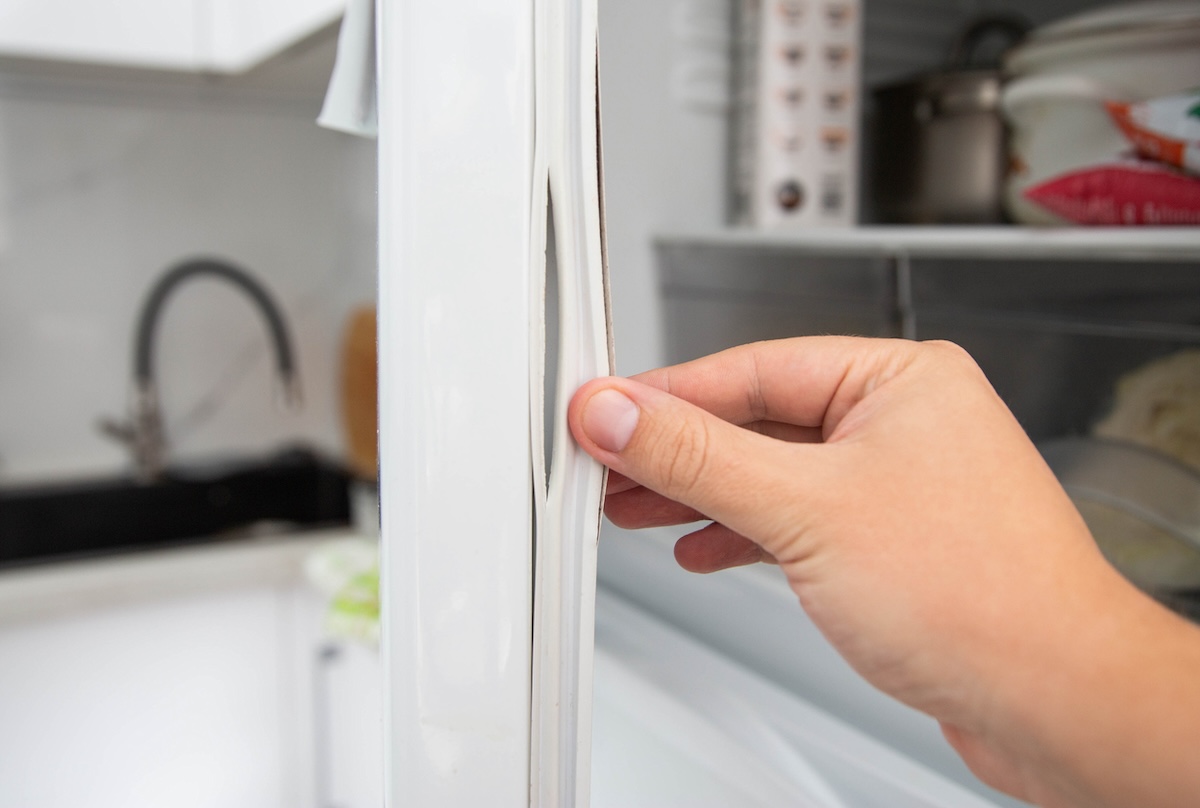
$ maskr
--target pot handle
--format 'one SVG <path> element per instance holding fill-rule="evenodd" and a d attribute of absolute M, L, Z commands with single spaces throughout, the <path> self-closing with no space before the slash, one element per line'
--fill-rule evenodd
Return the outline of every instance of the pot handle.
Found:
<path fill-rule="evenodd" d="M 1008 50 L 1021 41 L 1031 28 L 1031 24 L 1021 16 L 1014 14 L 994 14 L 981 17 L 968 24 L 961 32 L 954 42 L 947 59 L 947 67 L 954 69 L 963 69 L 973 66 L 978 47 L 989 35 L 998 34 L 1008 40 Z"/>
<path fill-rule="evenodd" d="M 1053 75 L 1023 78 L 1009 83 L 1004 87 L 999 104 L 1003 114 L 1012 121 L 1019 119 L 1026 108 L 1032 104 L 1049 100 L 1072 101 L 1090 101 L 1098 103 L 1111 100 L 1123 100 L 1123 93 L 1111 90 L 1091 79 L 1074 75 Z"/>

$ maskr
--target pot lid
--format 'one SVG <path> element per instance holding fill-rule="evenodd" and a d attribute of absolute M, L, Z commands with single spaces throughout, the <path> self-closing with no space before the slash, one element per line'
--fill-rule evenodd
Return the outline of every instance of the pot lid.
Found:
<path fill-rule="evenodd" d="M 1135 2 L 1106 6 L 1062 19 L 1038 28 L 1030 34 L 1028 41 L 1032 43 L 1048 43 L 1062 38 L 1111 33 L 1168 25 L 1200 25 L 1200 3 L 1196 0 L 1142 0 Z"/>
<path fill-rule="evenodd" d="M 1200 0 L 1140 0 L 1100 8 L 1062 19 L 1034 30 L 1023 43 L 1010 52 L 1005 60 L 1005 71 L 1010 74 L 1027 72 L 1052 63 L 1061 63 L 1078 57 L 1089 57 L 1133 49 L 1158 49 L 1200 43 Z"/>

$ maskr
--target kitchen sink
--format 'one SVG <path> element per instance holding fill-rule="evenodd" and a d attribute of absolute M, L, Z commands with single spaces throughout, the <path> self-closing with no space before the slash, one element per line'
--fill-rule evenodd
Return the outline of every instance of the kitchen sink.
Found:
<path fill-rule="evenodd" d="M 0 567 L 111 553 L 232 539 L 272 529 L 291 530 L 350 524 L 350 475 L 343 467 L 305 449 L 290 449 L 265 458 L 168 469 L 161 478 L 147 483 L 127 476 L 0 488 Z"/>

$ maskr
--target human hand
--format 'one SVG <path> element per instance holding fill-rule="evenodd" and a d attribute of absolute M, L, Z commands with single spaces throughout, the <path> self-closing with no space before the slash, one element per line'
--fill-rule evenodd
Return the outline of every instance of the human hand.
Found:
<path fill-rule="evenodd" d="M 646 527 L 712 519 L 713 523 L 678 540 L 675 557 L 687 569 L 705 572 L 761 560 L 777 561 L 806 612 L 850 664 L 877 687 L 940 720 L 948 738 L 982 779 L 1017 796 L 1060 804 L 1096 795 L 1073 781 L 1053 783 L 1045 767 L 1101 769 L 1104 763 L 1068 760 L 1078 744 L 1044 723 L 1069 707 L 1077 666 L 1058 663 L 1073 654 L 1084 667 L 1124 622 L 1161 617 L 1157 608 L 1126 584 L 1101 557 L 1084 523 L 1031 442 L 969 356 L 952 345 L 845 338 L 805 338 L 744 346 L 697 361 L 624 379 L 602 378 L 581 386 L 568 410 L 572 432 L 583 448 L 613 470 L 605 513 L 621 527 Z"/>

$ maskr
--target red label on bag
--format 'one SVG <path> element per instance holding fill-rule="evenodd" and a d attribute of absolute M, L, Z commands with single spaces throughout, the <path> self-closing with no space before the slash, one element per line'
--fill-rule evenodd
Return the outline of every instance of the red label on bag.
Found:
<path fill-rule="evenodd" d="M 1200 180 L 1153 164 L 1130 161 L 1089 167 L 1063 174 L 1024 190 L 1025 197 L 1061 217 L 1077 224 L 1096 225 L 1200 225 Z"/>

